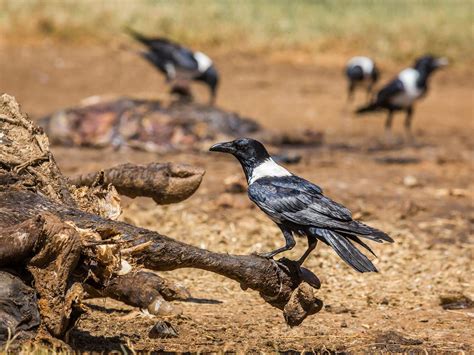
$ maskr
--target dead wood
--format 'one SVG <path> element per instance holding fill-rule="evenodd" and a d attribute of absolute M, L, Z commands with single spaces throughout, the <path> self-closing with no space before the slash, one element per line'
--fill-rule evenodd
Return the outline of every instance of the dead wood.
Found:
<path fill-rule="evenodd" d="M 133 261 L 153 270 L 164 271 L 188 267 L 198 268 L 217 273 L 239 282 L 244 290 L 250 288 L 259 292 L 262 297 L 270 304 L 280 309 L 284 309 L 295 289 L 304 281 L 319 289 L 319 280 L 308 270 L 287 259 L 282 259 L 277 262 L 254 255 L 235 255 L 216 253 L 189 245 L 172 239 L 155 232 L 134 226 L 123 222 L 108 220 L 101 217 L 56 203 L 36 194 L 26 191 L 0 191 L 0 220 L 2 220 L 2 212 L 14 220 L 22 220 L 23 216 L 31 216 L 46 211 L 54 214 L 62 220 L 71 221 L 76 226 L 82 229 L 95 231 L 104 239 L 114 237 L 122 243 L 122 247 L 129 248 L 146 244 L 146 248 L 138 248 L 129 256 Z M 320 303 L 316 296 L 312 294 L 300 302 L 313 303 Z M 318 310 L 318 306 L 308 310 L 307 316 Z"/>
<path fill-rule="evenodd" d="M 5 266 L 17 267 L 20 262 L 26 265 L 34 280 L 34 285 L 39 297 L 38 307 L 42 317 L 44 327 L 55 337 L 62 337 L 73 321 L 80 313 L 80 301 L 82 297 L 82 286 L 78 283 L 71 283 L 71 276 L 77 265 L 81 252 L 81 245 L 80 236 L 76 229 L 62 221 L 56 216 L 45 213 L 16 224 L 8 225 L 9 219 L 2 213 L 0 213 L 0 255 L 5 257 L 0 260 L 0 265 Z"/>
<path fill-rule="evenodd" d="M 75 319 L 80 311 L 80 304 L 82 297 L 82 287 L 80 283 L 71 283 L 71 276 L 77 265 L 81 252 L 81 242 L 79 233 L 71 226 L 66 224 L 53 215 L 42 214 L 43 224 L 39 250 L 29 261 L 27 267 L 35 281 L 35 287 L 39 295 L 38 305 L 45 325 L 48 331 L 56 337 L 61 338 L 69 328 L 70 321 Z"/>
<path fill-rule="evenodd" d="M 14 265 L 24 261 L 31 257 L 36 244 L 40 238 L 42 225 L 43 221 L 39 218 L 33 218 L 12 226 L 6 227 L 1 226 L 7 224 L 6 216 L 0 213 L 0 240 L 0 267 L 8 265 Z"/>
<path fill-rule="evenodd" d="M 41 320 L 37 304 L 37 297 L 34 289 L 26 285 L 20 278 L 5 271 L 0 271 L 0 344 L 10 339 L 15 335 L 21 338 L 32 336 L 32 330 L 39 326 Z"/>
<path fill-rule="evenodd" d="M 120 275 L 115 277 L 109 281 L 106 287 L 102 287 L 94 288 L 91 284 L 87 284 L 86 288 L 89 297 L 97 298 L 98 297 L 108 297 L 116 299 L 129 305 L 141 308 L 147 310 L 149 313 L 157 315 L 167 315 L 181 313 L 179 309 L 167 302 L 175 300 L 188 300 L 191 296 L 189 291 L 183 286 L 169 281 L 150 271 L 133 271 L 125 275 Z"/>
<path fill-rule="evenodd" d="M 169 281 L 150 271 L 139 270 L 124 275 L 120 275 L 112 279 L 104 289 L 100 290 L 101 297 L 110 297 L 119 295 L 123 295 L 123 299 L 131 299 L 123 302 L 143 308 L 147 307 L 157 295 L 161 295 L 166 301 L 181 300 L 188 300 L 191 296 L 189 291 L 181 285 Z"/>
<path fill-rule="evenodd" d="M 254 255 L 232 255 L 212 252 L 183 243 L 154 232 L 115 220 L 118 202 L 112 184 L 129 196 L 146 195 L 162 204 L 181 200 L 192 194 L 202 180 L 203 170 L 171 164 L 155 164 L 147 167 L 126 165 L 97 174 L 77 178 L 76 184 L 92 187 L 74 188 L 61 174 L 49 150 L 47 137 L 25 117 L 21 115 L 13 98 L 3 95 L 0 100 L 2 110 L 0 140 L 0 264 L 30 272 L 39 298 L 38 305 L 43 327 L 56 337 L 63 337 L 82 311 L 81 300 L 85 295 L 84 286 L 91 295 L 112 297 L 159 314 L 166 311 L 166 300 L 186 298 L 187 293 L 153 273 L 132 270 L 123 275 L 123 265 L 142 266 L 155 271 L 192 267 L 220 274 L 239 282 L 243 290 L 248 288 L 258 291 L 262 298 L 273 306 L 283 310 L 286 321 L 291 325 L 300 324 L 306 316 L 319 311 L 322 302 L 314 295 L 314 288 L 319 288 L 319 280 L 310 271 L 287 259 L 273 261 Z"/>
<path fill-rule="evenodd" d="M 191 196 L 198 188 L 202 180 L 204 173 L 203 169 L 190 166 L 191 165 L 168 163 L 164 164 L 158 163 L 153 163 L 146 165 L 124 164 L 103 171 L 103 179 L 106 184 L 112 184 L 117 190 L 121 194 L 134 198 L 138 196 L 150 197 L 158 204 L 162 204 L 177 203 Z M 70 183 L 77 186 L 92 186 L 97 179 L 99 173 L 91 173 L 70 178 Z"/>
<path fill-rule="evenodd" d="M 5 94 L 0 96 L 0 173 L 10 173 L 10 179 L 15 179 L 23 181 L 24 187 L 43 194 L 54 200 L 67 205 L 75 205 L 70 192 L 67 180 L 61 173 L 49 149 L 49 141 L 42 129 L 34 125 L 25 115 L 21 114 L 19 106 L 15 99 Z"/>

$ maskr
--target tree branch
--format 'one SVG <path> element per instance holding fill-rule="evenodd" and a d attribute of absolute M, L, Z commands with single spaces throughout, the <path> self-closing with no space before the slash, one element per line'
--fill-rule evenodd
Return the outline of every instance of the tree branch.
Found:
<path fill-rule="evenodd" d="M 166 164 L 153 163 L 146 165 L 124 164 L 103 171 L 103 179 L 106 184 L 112 184 L 117 190 L 121 194 L 134 198 L 138 196 L 150 197 L 158 204 L 166 204 L 179 202 L 189 197 L 196 191 L 200 184 L 204 174 L 204 170 L 200 168 L 196 168 L 189 165 L 168 163 Z M 92 186 L 97 179 L 98 173 L 91 173 L 73 177 L 69 179 L 70 183 L 77 186 Z"/>

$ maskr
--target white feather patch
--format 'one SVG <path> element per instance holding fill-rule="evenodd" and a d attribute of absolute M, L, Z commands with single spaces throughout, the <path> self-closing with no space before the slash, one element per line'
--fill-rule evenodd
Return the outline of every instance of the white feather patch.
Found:
<path fill-rule="evenodd" d="M 249 184 L 251 184 L 257 180 L 264 177 L 272 177 L 291 176 L 292 174 L 287 170 L 283 167 L 274 162 L 273 159 L 269 158 L 256 167 L 253 171 L 251 176 L 249 180 Z"/>
<path fill-rule="evenodd" d="M 420 75 L 418 71 L 412 68 L 407 68 L 398 74 L 398 78 L 402 83 L 405 91 L 395 96 L 391 101 L 392 104 L 403 107 L 407 107 L 411 106 L 413 102 L 423 94 L 423 90 L 417 86 L 417 81 Z"/>
<path fill-rule="evenodd" d="M 371 75 L 374 68 L 374 64 L 373 60 L 367 57 L 361 56 L 357 56 L 352 58 L 351 58 L 347 64 L 348 67 L 359 66 L 361 67 L 365 77 Z"/>
<path fill-rule="evenodd" d="M 204 73 L 208 68 L 212 66 L 213 62 L 212 61 L 208 56 L 201 52 L 195 52 L 193 55 L 198 65 L 198 70 L 200 73 Z"/>

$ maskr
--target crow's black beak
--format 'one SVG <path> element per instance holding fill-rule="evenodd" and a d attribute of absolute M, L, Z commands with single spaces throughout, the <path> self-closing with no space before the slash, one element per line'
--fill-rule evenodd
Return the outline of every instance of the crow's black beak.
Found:
<path fill-rule="evenodd" d="M 236 150 L 233 144 L 233 142 L 226 142 L 222 143 L 218 143 L 212 146 L 209 150 L 212 151 L 228 153 L 233 154 Z"/>

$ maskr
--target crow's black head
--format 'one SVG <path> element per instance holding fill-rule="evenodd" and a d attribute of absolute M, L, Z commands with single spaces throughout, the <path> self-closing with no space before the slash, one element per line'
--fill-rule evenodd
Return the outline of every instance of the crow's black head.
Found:
<path fill-rule="evenodd" d="M 210 149 L 210 151 L 215 151 L 229 153 L 235 156 L 238 160 L 254 161 L 258 163 L 264 161 L 270 157 L 266 149 L 263 144 L 256 140 L 248 138 L 240 138 L 233 141 L 215 144 Z"/>
<path fill-rule="evenodd" d="M 270 156 L 262 143 L 250 138 L 240 138 L 233 141 L 214 144 L 209 150 L 213 152 L 220 152 L 232 154 L 241 164 L 248 182 L 252 179 L 253 173 L 256 168 L 266 162 L 276 165 L 270 158 Z"/>
<path fill-rule="evenodd" d="M 233 141 L 215 144 L 210 149 L 210 151 L 214 151 L 228 153 L 234 155 L 240 162 L 248 178 L 249 177 L 254 168 L 255 168 L 270 158 L 270 156 L 261 142 L 248 138 L 240 138 Z"/>
<path fill-rule="evenodd" d="M 360 81 L 364 79 L 364 73 L 362 67 L 358 65 L 354 65 L 356 66 L 351 66 L 346 69 L 346 76 L 352 81 Z"/>
<path fill-rule="evenodd" d="M 219 82 L 219 75 L 215 67 L 212 65 L 203 73 L 195 80 L 201 81 L 205 83 L 209 86 L 211 97 L 211 104 L 213 104 L 215 100 L 217 94 L 217 90 Z"/>
<path fill-rule="evenodd" d="M 448 65 L 448 59 L 443 57 L 437 58 L 431 55 L 426 55 L 417 59 L 415 63 L 414 68 L 421 72 L 430 73 L 439 68 Z"/>

